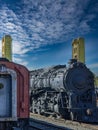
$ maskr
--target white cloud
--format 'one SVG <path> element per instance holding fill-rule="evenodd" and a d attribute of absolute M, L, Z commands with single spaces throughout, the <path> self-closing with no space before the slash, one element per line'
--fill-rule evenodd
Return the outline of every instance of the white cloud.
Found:
<path fill-rule="evenodd" d="M 29 63 L 21 58 L 15 58 L 14 56 L 13 60 L 14 62 L 22 65 L 27 66 L 28 64 Z"/>
<path fill-rule="evenodd" d="M 61 1 L 63 0 L 53 1 L 55 0 L 39 1 L 41 0 L 34 2 L 35 1 L 30 1 L 24 0 L 24 11 L 22 12 L 26 12 L 24 14 L 24 23 L 22 24 L 28 25 L 28 33 L 31 32 L 32 32 L 33 35 L 37 35 L 42 34 L 40 35 L 40 39 L 38 38 L 37 40 L 39 41 L 44 38 L 44 42 L 48 44 L 53 43 L 55 39 L 55 41 L 59 40 L 61 36 L 63 36 L 62 37 L 61 41 L 65 41 L 67 36 L 64 34 L 72 36 L 75 32 L 77 32 L 76 35 L 77 35 L 89 32 L 91 29 L 92 28 L 88 25 L 88 21 L 92 21 L 95 16 L 87 19 L 87 17 L 82 18 L 82 15 L 84 15 L 84 10 L 88 4 L 89 2 L 89 0 L 85 0 L 84 2 L 81 0 L 71 0 Z M 36 39 L 35 40 L 33 36 L 32 39 L 32 40 L 36 41 Z M 26 11 L 25 9 L 26 6 Z M 81 22 L 80 20 L 81 18 Z M 78 29 L 77 27 L 78 25 Z"/>
<path fill-rule="evenodd" d="M 89 68 L 93 69 L 97 68 L 98 70 L 98 63 L 96 63 L 88 65 Z"/>
<path fill-rule="evenodd" d="M 38 48 L 42 45 L 51 44 L 55 42 L 55 43 L 59 41 L 59 42 L 66 41 L 68 36 L 69 37 L 72 38 L 73 34 L 75 36 L 87 33 L 87 32 L 91 31 L 91 28 L 88 22 L 93 20 L 96 16 L 95 14 L 87 14 L 85 17 L 85 9 L 87 6 L 90 0 L 85 0 L 84 2 L 81 0 L 65 0 L 67 1 L 61 0 L 56 0 L 58 1 L 52 0 L 36 0 L 36 2 L 32 0 L 26 1 L 28 0 L 22 0 L 23 4 L 23 6 L 21 6 L 17 5 L 18 10 L 16 12 L 14 11 L 5 4 L 6 5 L 3 5 L 0 11 L 0 28 L 1 32 L 0 33 L 2 37 L 5 34 L 9 34 L 12 36 L 13 40 L 14 41 L 18 41 L 21 45 L 22 43 L 22 49 L 25 49 L 28 45 L 32 47 L 32 49 Z M 24 51 L 25 52 L 27 49 Z"/>
<path fill-rule="evenodd" d="M 29 51 L 31 49 L 27 48 L 24 48 L 24 45 L 20 43 L 17 41 L 13 41 L 12 46 L 14 48 L 12 48 L 14 56 L 15 54 L 22 55 Z"/>
<path fill-rule="evenodd" d="M 17 7 L 16 12 L 10 5 L 10 8 L 8 4 L 1 5 L 0 12 L 0 38 L 1 38 L 6 34 L 10 34 L 13 40 L 13 50 L 14 60 L 22 62 L 21 58 L 16 59 L 18 57 L 36 49 L 42 47 L 40 46 L 56 43 L 65 42 L 70 38 L 76 37 L 82 34 L 88 33 L 92 30 L 91 26 L 88 23 L 93 21 L 96 16 L 97 15 L 92 12 L 91 14 L 90 12 L 86 13 L 85 10 L 89 4 L 90 0 L 84 0 L 86 1 L 80 0 L 35 0 L 37 1 L 31 0 L 22 0 L 22 4 L 20 6 L 19 4 L 15 5 L 15 9 L 17 5 Z M 97 12 L 98 10 L 95 6 L 94 9 Z M 89 10 L 91 11 L 93 8 Z M 17 55 L 17 57 L 14 56 Z"/>
<path fill-rule="evenodd" d="M 96 63 L 95 63 L 88 65 L 88 69 L 89 67 L 91 71 L 97 76 L 98 76 L 98 62 Z"/>

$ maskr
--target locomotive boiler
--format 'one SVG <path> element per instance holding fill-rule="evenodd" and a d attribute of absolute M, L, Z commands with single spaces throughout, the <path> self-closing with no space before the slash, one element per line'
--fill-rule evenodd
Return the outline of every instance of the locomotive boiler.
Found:
<path fill-rule="evenodd" d="M 27 129 L 29 114 L 29 72 L 24 66 L 17 64 L 13 62 L 9 62 L 8 60 L 4 58 L 0 58 L 0 130 L 12 130 L 10 129 L 17 130 L 15 129 L 21 130 L 25 130 Z"/>
<path fill-rule="evenodd" d="M 53 66 L 49 68 L 40 69 L 32 71 L 31 70 L 30 77 L 30 108 L 31 112 L 40 114 L 56 116 L 56 117 L 61 116 L 67 119 L 75 120 L 79 121 L 88 122 L 98 122 L 98 110 L 96 104 L 96 97 L 94 85 L 94 76 L 92 72 L 87 68 L 85 64 L 82 63 L 77 61 L 76 59 L 71 59 L 69 63 L 68 67 L 65 65 L 61 65 Z"/>

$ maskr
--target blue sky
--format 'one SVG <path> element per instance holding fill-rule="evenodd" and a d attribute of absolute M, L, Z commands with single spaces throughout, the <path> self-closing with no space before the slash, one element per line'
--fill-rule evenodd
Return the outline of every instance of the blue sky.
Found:
<path fill-rule="evenodd" d="M 71 44 L 73 39 L 79 37 L 84 37 L 85 39 L 86 53 L 86 63 L 89 68 L 95 73 L 98 75 L 98 0 L 43 0 L 0 0 L 0 41 L 5 34 L 10 34 L 13 40 L 13 61 L 24 65 L 28 67 L 29 69 L 30 70 L 43 67 L 47 67 L 53 65 L 61 64 L 65 64 L 69 61 L 68 60 L 72 58 L 72 48 Z M 1 43 L 0 45 L 0 53 L 1 51 Z"/>

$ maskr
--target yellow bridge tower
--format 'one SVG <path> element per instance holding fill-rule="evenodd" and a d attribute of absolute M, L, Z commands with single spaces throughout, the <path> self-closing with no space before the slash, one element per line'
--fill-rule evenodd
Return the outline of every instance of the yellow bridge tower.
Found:
<path fill-rule="evenodd" d="M 72 43 L 72 58 L 76 59 L 81 62 L 84 63 L 85 63 L 85 51 L 84 38 L 76 38 L 78 39 L 74 39 Z"/>
<path fill-rule="evenodd" d="M 10 61 L 12 61 L 12 39 L 10 35 L 5 35 L 2 39 L 2 57 L 6 58 Z"/>

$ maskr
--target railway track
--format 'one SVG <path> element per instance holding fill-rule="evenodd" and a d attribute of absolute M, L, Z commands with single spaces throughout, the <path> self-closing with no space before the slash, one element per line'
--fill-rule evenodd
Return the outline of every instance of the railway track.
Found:
<path fill-rule="evenodd" d="M 37 114 L 30 114 L 30 130 L 98 130 L 98 124 L 91 124 L 81 123 L 73 121 L 66 120 L 62 119 L 55 119 L 47 117 L 42 116 Z"/>
<path fill-rule="evenodd" d="M 43 121 L 34 119 L 31 118 L 29 122 L 29 126 L 30 124 L 29 129 L 30 130 L 72 130 L 65 127 L 59 126 L 58 126 L 54 124 Z"/>

